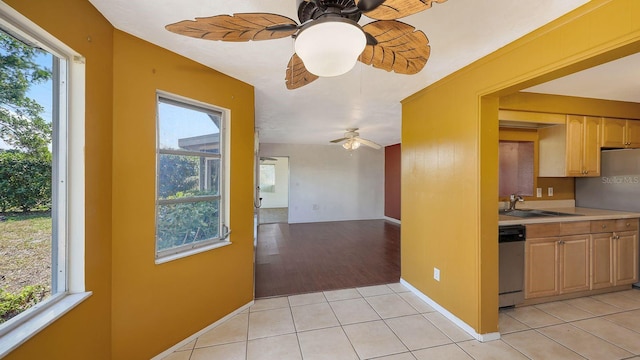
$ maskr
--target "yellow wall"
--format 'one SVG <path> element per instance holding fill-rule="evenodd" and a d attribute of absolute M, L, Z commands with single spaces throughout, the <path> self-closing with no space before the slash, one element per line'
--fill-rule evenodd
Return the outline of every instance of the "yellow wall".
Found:
<path fill-rule="evenodd" d="M 410 283 L 482 334 L 498 331 L 497 301 L 498 283 L 497 258 L 497 229 L 498 165 L 497 161 L 499 97 L 542 82 L 613 59 L 640 51 L 640 2 L 636 0 L 595 0 L 436 83 L 403 101 L 402 158 L 402 277 Z M 441 282 L 433 280 L 433 267 L 441 268 Z"/>
<path fill-rule="evenodd" d="M 86 57 L 86 258 L 86 287 L 92 296 L 8 355 L 7 359 L 140 359 L 152 357 L 252 300 L 253 294 L 253 184 L 253 158 L 254 98 L 251 86 L 116 30 L 85 0 L 9 0 L 7 3 Z M 154 265 L 155 153 L 155 89 L 171 92 L 231 110 L 231 190 L 230 223 L 232 230 L 232 245 L 160 265 Z"/>
<path fill-rule="evenodd" d="M 113 28 L 86 0 L 9 0 L 5 2 L 75 50 L 86 57 L 86 114 L 85 157 L 92 160 L 86 162 L 86 182 L 85 263 L 86 289 L 93 292 L 92 296 L 70 312 L 50 325 L 23 345 L 8 355 L 7 359 L 110 359 L 111 317 L 111 211 L 112 107 L 112 56 Z"/>
<path fill-rule="evenodd" d="M 114 34 L 113 206 L 113 274 L 112 335 L 114 359 L 148 358 L 161 352 L 183 339 L 251 301 L 253 297 L 253 157 L 254 112 L 253 87 L 122 32 L 116 30 Z M 158 265 L 154 265 L 155 227 L 156 89 L 176 94 L 231 110 L 231 204 L 230 223 L 232 245 Z"/>

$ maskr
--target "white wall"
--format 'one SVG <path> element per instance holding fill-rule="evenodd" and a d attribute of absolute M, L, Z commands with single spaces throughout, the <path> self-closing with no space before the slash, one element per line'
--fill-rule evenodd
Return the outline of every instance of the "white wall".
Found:
<path fill-rule="evenodd" d="M 289 175 L 289 161 L 288 157 L 272 157 L 278 160 L 277 161 L 267 160 L 261 162 L 261 164 L 271 164 L 275 165 L 275 187 L 274 192 L 261 191 L 260 195 L 262 199 L 261 208 L 283 208 L 288 207 Z"/>
<path fill-rule="evenodd" d="M 350 220 L 380 219 L 384 217 L 384 150 L 376 150 L 363 146 L 351 153 L 338 145 L 264 144 L 260 144 L 260 157 L 289 157 L 290 186 L 289 191 L 289 223 L 296 223 Z"/>

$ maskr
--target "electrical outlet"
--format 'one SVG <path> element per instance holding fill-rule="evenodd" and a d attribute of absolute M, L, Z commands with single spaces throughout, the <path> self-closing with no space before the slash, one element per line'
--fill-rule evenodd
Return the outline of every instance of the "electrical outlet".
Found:
<path fill-rule="evenodd" d="M 440 281 L 440 271 L 439 269 L 434 267 L 434 278 L 436 281 Z"/>
<path fill-rule="evenodd" d="M 553 197 L 554 196 L 554 192 L 553 187 L 549 187 L 548 190 L 548 195 L 549 197 Z"/>
<path fill-rule="evenodd" d="M 542 196 L 542 188 L 536 188 L 536 196 L 537 198 L 541 198 Z"/>

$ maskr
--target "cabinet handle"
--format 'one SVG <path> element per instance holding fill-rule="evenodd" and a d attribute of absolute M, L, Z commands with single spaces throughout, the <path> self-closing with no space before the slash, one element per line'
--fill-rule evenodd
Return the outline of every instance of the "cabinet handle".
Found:
<path fill-rule="evenodd" d="M 630 223 L 626 223 L 626 226 L 629 227 L 630 227 Z"/>
<path fill-rule="evenodd" d="M 559 239 L 558 244 L 562 245 L 566 243 L 564 242 L 566 241 L 560 240 Z"/>
<path fill-rule="evenodd" d="M 602 225 L 602 229 L 606 229 L 607 226 L 604 224 Z"/>

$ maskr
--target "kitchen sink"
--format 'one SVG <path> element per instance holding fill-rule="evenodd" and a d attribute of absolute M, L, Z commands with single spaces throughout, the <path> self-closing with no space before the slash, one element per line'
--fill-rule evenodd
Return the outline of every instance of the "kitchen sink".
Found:
<path fill-rule="evenodd" d="M 503 209 L 499 209 L 499 215 L 504 215 L 517 217 L 524 218 L 547 217 L 552 217 L 575 216 L 582 216 L 581 214 L 569 213 L 565 213 L 553 211 L 546 210 L 526 209 L 509 210 Z"/>

